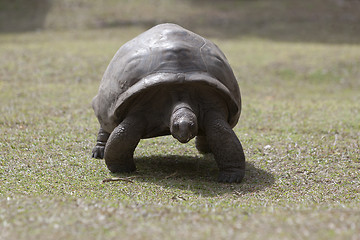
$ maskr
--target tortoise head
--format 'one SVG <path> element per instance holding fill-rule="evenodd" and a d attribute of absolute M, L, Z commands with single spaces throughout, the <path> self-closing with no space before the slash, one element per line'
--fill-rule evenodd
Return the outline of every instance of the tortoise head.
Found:
<path fill-rule="evenodd" d="M 170 131 L 173 137 L 175 138 L 182 143 L 186 143 L 196 136 L 198 131 L 198 128 L 197 117 L 192 108 L 188 104 L 184 103 L 177 103 L 173 109 L 173 110 L 170 121 Z"/>

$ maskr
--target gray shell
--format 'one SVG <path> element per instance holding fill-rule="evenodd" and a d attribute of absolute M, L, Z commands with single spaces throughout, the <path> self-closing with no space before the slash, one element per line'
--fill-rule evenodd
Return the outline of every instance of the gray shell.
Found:
<path fill-rule="evenodd" d="M 139 94 L 145 90 L 164 84 L 174 84 L 179 83 L 190 84 L 195 83 L 198 88 L 203 84 L 212 87 L 218 91 L 227 102 L 229 113 L 229 117 L 228 121 L 231 126 L 235 126 L 238 121 L 241 110 L 241 100 L 239 86 L 231 68 L 225 56 L 217 46 L 208 40 L 175 24 L 160 24 L 141 34 L 123 45 L 117 52 L 111 61 L 105 72 L 100 85 L 98 94 L 93 98 L 92 105 L 96 115 L 103 129 L 110 132 L 124 119 L 125 111 L 126 107 L 131 106 L 133 99 Z"/>

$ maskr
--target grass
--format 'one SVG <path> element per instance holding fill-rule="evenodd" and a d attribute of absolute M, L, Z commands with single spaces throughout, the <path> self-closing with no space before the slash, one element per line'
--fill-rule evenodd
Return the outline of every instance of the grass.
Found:
<path fill-rule="evenodd" d="M 239 124 L 234 129 L 243 144 L 247 160 L 247 174 L 242 184 L 221 184 L 216 182 L 217 168 L 211 155 L 198 155 L 193 142 L 183 145 L 168 137 L 142 140 L 135 153 L 138 172 L 123 176 L 136 177 L 132 182 L 101 182 L 112 176 L 102 160 L 91 159 L 90 154 L 95 142 L 98 124 L 90 105 L 91 99 L 96 94 L 100 79 L 114 53 L 125 42 L 146 29 L 140 26 L 135 27 L 32 32 L 12 34 L 0 33 L 0 180 L 0 239 L 186 239 L 359 239 L 360 233 L 360 156 L 360 77 L 360 44 L 316 41 L 280 41 L 251 34 L 226 38 L 214 35 L 212 39 L 226 54 L 238 79 L 243 99 L 243 109 Z"/>

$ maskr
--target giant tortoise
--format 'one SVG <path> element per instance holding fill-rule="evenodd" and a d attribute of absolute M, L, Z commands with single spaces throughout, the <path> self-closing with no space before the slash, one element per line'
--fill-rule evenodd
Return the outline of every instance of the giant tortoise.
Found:
<path fill-rule="evenodd" d="M 111 172 L 131 172 L 136 170 L 133 155 L 135 149 L 140 139 L 166 135 L 171 135 L 181 143 L 185 143 L 195 137 L 196 148 L 202 153 L 212 153 L 219 168 L 219 174 L 218 181 L 223 182 L 241 182 L 245 173 L 245 158 L 241 143 L 232 129 L 237 124 L 241 110 L 241 100 L 239 86 L 231 68 L 226 58 L 220 49 L 212 42 L 192 32 L 174 24 L 160 24 L 146 31 L 123 45 L 117 52 L 108 66 L 101 81 L 98 93 L 92 101 L 93 108 L 100 124 L 97 143 L 92 152 L 93 158 L 105 158 L 106 165 Z"/>

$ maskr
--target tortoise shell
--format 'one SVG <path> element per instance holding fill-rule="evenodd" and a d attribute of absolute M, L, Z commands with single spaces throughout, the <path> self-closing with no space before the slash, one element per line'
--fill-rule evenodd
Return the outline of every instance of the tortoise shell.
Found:
<path fill-rule="evenodd" d="M 234 127 L 238 121 L 241 110 L 241 99 L 239 87 L 237 81 L 229 64 L 225 56 L 219 48 L 212 42 L 192 32 L 174 24 L 160 24 L 148 30 L 121 46 L 111 61 L 105 72 L 99 87 L 99 91 L 92 101 L 92 105 L 96 115 L 103 129 L 110 133 L 125 117 L 126 113 L 126 109 L 132 105 L 137 96 L 147 90 L 158 87 L 161 85 L 192 84 L 201 91 L 203 86 L 211 87 L 216 90 L 227 103 L 229 115 L 228 120 L 231 127 Z"/>

